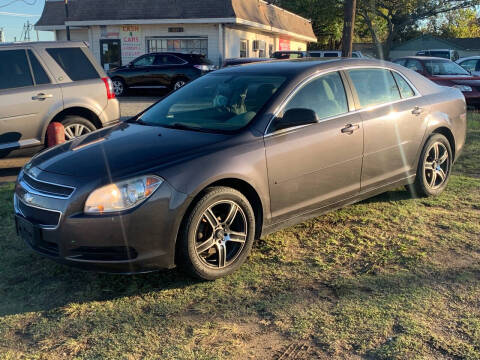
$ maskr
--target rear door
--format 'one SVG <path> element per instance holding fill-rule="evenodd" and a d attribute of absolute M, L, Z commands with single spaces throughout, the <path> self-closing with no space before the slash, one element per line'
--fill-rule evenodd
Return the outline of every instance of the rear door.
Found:
<path fill-rule="evenodd" d="M 59 87 L 53 82 L 53 78 L 46 71 L 43 63 L 31 49 L 13 49 L 9 50 L 0 50 L 0 156 L 8 155 L 13 149 L 41 145 L 47 123 L 54 111 L 63 108 L 62 92 Z"/>
<path fill-rule="evenodd" d="M 185 76 L 184 68 L 187 62 L 183 60 L 176 56 L 169 54 L 159 54 L 155 56 L 154 69 L 152 76 L 153 82 L 156 86 L 166 87 L 170 87 L 176 77 Z"/>
<path fill-rule="evenodd" d="M 278 119 L 273 121 L 268 134 L 265 137 L 265 141 L 270 191 L 272 216 L 275 221 L 282 221 L 301 213 L 305 213 L 355 195 L 360 191 L 360 182 L 363 147 L 363 130 L 360 113 L 350 112 L 345 89 L 341 76 L 337 71 L 319 77 L 305 84 L 286 105 Z M 319 122 L 314 124 L 275 131 L 275 122 L 279 120 L 285 111 L 293 108 L 310 109 L 316 112 Z M 344 130 L 350 128 L 352 132 Z"/>
<path fill-rule="evenodd" d="M 387 69 L 372 68 L 356 69 L 347 71 L 351 82 L 356 92 L 357 105 L 361 110 L 364 129 L 365 147 L 362 174 L 362 191 L 372 190 L 383 185 L 404 179 L 415 175 L 416 171 L 414 167 L 421 143 L 426 130 L 426 119 L 427 109 L 421 96 L 406 79 L 402 74 Z"/>

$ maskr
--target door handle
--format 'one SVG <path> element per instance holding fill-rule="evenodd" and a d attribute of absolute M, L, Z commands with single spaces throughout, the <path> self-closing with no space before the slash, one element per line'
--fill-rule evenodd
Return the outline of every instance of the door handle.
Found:
<path fill-rule="evenodd" d="M 45 100 L 49 98 L 52 98 L 53 96 L 52 94 L 48 94 L 41 93 L 37 94 L 38 95 L 32 97 L 32 100 L 36 100 L 41 101 Z"/>
<path fill-rule="evenodd" d="M 418 106 L 417 106 L 412 110 L 412 114 L 414 115 L 418 115 L 417 116 L 422 114 L 424 110 Z"/>
<path fill-rule="evenodd" d="M 341 131 L 342 133 L 351 135 L 352 134 L 356 131 L 360 129 L 360 125 L 348 124 Z"/>

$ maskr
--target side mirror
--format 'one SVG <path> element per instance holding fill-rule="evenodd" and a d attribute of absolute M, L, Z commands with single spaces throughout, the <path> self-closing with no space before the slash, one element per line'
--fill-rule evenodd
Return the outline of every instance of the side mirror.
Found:
<path fill-rule="evenodd" d="M 311 124 L 317 123 L 318 119 L 316 114 L 313 110 L 304 108 L 295 108 L 289 110 L 285 112 L 282 118 L 277 118 L 274 123 L 274 127 L 273 131 L 276 131 L 293 127 Z"/>
<path fill-rule="evenodd" d="M 130 68 L 134 68 L 135 66 L 133 62 L 129 62 L 131 63 L 128 63 L 128 67 Z"/>

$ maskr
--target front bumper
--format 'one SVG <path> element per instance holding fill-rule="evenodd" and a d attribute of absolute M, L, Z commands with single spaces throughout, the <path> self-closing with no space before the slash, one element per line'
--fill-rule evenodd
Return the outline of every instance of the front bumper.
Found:
<path fill-rule="evenodd" d="M 166 181 L 159 187 L 152 197 L 138 207 L 122 214 L 99 216 L 86 216 L 81 210 L 86 196 L 80 195 L 83 191 L 77 187 L 69 197 L 55 196 L 38 191 L 38 185 L 43 186 L 40 177 L 50 177 L 44 171 L 36 180 L 37 189 L 31 187 L 31 178 L 22 172 L 17 182 L 14 198 L 17 232 L 35 252 L 59 262 L 87 270 L 118 273 L 142 273 L 175 266 L 175 244 L 177 235 L 187 198 L 185 194 L 177 192 Z M 56 183 L 67 184 L 60 180 L 58 175 L 55 175 Z"/>

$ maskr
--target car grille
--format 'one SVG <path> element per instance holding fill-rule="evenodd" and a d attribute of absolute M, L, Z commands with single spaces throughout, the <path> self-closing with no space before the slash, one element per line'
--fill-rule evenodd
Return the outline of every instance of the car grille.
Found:
<path fill-rule="evenodd" d="M 66 199 L 71 196 L 75 189 L 71 187 L 39 181 L 35 179 L 28 174 L 24 173 L 22 178 L 23 182 L 27 184 L 30 188 L 37 192 L 46 196 L 53 196 Z"/>
<path fill-rule="evenodd" d="M 119 246 L 113 247 L 91 247 L 83 246 L 70 250 L 71 254 L 69 257 L 73 258 L 77 260 L 94 261 L 121 261 L 132 260 L 138 257 L 138 253 L 134 248 L 130 247 Z"/>
<path fill-rule="evenodd" d="M 29 206 L 25 204 L 21 201 L 17 199 L 17 207 L 21 214 L 28 220 L 33 223 L 41 226 L 54 227 L 58 226 L 59 221 L 61 216 L 60 212 L 47 210 Z"/>

